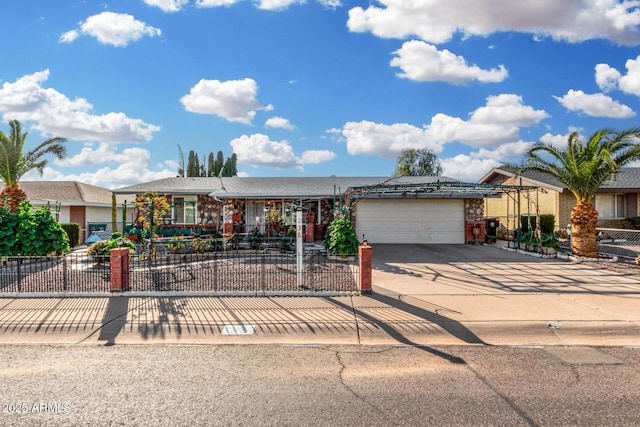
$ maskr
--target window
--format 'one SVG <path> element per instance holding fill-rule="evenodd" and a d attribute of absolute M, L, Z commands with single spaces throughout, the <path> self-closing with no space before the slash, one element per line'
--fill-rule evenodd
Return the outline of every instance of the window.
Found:
<path fill-rule="evenodd" d="M 190 224 L 195 224 L 197 215 L 197 196 L 186 196 L 182 197 L 173 197 L 173 216 L 175 223 Z"/>
<path fill-rule="evenodd" d="M 626 218 L 626 198 L 624 194 L 605 193 L 605 194 L 596 194 L 596 209 L 599 213 L 599 217 L 604 219 L 621 218 Z"/>

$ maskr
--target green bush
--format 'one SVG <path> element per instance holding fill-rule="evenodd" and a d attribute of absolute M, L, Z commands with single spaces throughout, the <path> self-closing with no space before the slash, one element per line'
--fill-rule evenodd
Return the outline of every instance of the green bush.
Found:
<path fill-rule="evenodd" d="M 339 255 L 343 256 L 356 254 L 358 250 L 359 241 L 358 241 L 355 230 L 350 220 L 346 217 L 342 217 L 331 222 L 327 229 L 325 234 L 324 245 L 327 250 L 330 254 Z"/>
<path fill-rule="evenodd" d="M 636 216 L 637 217 L 632 217 L 624 219 L 621 224 L 623 228 L 627 229 L 640 230 L 640 217 Z"/>
<path fill-rule="evenodd" d="M 109 239 L 96 242 L 89 247 L 87 254 L 96 258 L 98 262 L 109 258 L 111 249 L 116 249 L 122 247 L 129 248 L 130 252 L 135 251 L 135 245 L 130 241 L 123 237 L 122 233 L 116 232 L 117 233 L 112 233 Z"/>
<path fill-rule="evenodd" d="M 70 251 L 69 238 L 59 222 L 53 218 L 48 204 L 33 212 L 31 203 L 25 200 L 21 202 L 15 215 L 4 210 L 0 210 L 0 255 L 9 256 L 21 255 L 26 256 L 41 256 L 53 253 L 61 254 Z"/>
<path fill-rule="evenodd" d="M 80 241 L 80 225 L 76 223 L 67 223 L 65 224 L 61 224 L 62 228 L 63 228 L 67 235 L 69 240 L 69 244 L 71 247 L 75 247 L 79 245 Z"/>
<path fill-rule="evenodd" d="M 529 225 L 531 225 L 531 230 L 535 230 L 536 228 L 536 216 L 532 215 L 521 215 L 520 218 L 521 232 L 524 234 L 528 232 L 529 230 Z"/>
<path fill-rule="evenodd" d="M 540 223 L 541 233 L 552 234 L 554 233 L 555 227 L 555 216 L 552 214 L 541 214 L 540 217 Z"/>

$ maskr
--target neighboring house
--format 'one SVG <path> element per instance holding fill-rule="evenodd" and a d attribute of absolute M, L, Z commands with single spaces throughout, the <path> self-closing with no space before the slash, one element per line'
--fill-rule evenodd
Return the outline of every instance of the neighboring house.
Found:
<path fill-rule="evenodd" d="M 84 242 L 89 236 L 92 229 L 101 229 L 112 232 L 112 194 L 111 190 L 91 185 L 73 181 L 21 181 L 20 186 L 25 192 L 34 208 L 39 208 L 49 203 L 52 214 L 62 223 L 79 223 L 81 230 L 80 242 Z M 119 230 L 122 226 L 122 204 L 125 198 L 117 197 L 118 210 L 119 214 L 117 220 Z"/>
<path fill-rule="evenodd" d="M 189 227 L 211 229 L 221 232 L 249 233 L 256 228 L 263 233 L 267 215 L 273 210 L 279 212 L 288 224 L 294 224 L 296 208 L 300 207 L 306 212 L 311 211 L 314 215 L 315 239 L 322 240 L 327 225 L 334 219 L 334 210 L 347 198 L 353 214 L 359 239 L 364 236 L 370 243 L 464 243 L 474 239 L 471 235 L 473 225 L 480 222 L 484 223 L 483 194 L 488 189 L 477 190 L 474 184 L 464 184 L 446 177 L 405 177 L 393 179 L 386 177 L 300 177 L 280 178 L 230 177 L 178 177 L 164 179 L 114 190 L 115 194 L 134 200 L 134 196 L 150 191 L 167 196 L 172 206 L 171 215 L 165 219 L 165 227 Z"/>
<path fill-rule="evenodd" d="M 554 214 L 556 221 L 556 226 L 563 227 L 569 225 L 571 211 L 575 205 L 576 200 L 572 193 L 562 184 L 547 174 L 533 171 L 528 171 L 518 176 L 518 169 L 503 167 L 493 169 L 482 178 L 479 183 L 498 185 L 512 185 L 535 186 L 538 190 L 524 191 L 519 193 L 520 205 L 520 214 L 524 215 L 529 214 L 536 215 L 536 205 L 540 214 Z M 625 218 L 638 216 L 640 200 L 638 196 L 640 192 L 640 168 L 622 168 L 619 172 L 605 181 L 596 194 L 594 204 L 599 214 L 598 227 L 619 227 L 621 222 Z M 497 218 L 510 229 L 517 229 L 515 218 L 517 214 L 518 198 L 517 194 L 504 195 L 500 198 L 488 198 L 485 202 L 486 216 Z"/>

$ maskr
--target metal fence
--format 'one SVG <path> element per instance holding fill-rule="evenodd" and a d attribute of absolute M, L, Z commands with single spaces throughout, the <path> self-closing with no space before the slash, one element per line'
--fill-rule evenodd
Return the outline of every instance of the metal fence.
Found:
<path fill-rule="evenodd" d="M 145 292 L 165 292 L 170 291 L 187 292 L 243 294 L 269 293 L 288 294 L 323 292 L 358 292 L 359 270 L 356 258 L 334 258 L 321 251 L 312 251 L 304 254 L 302 272 L 298 273 L 296 255 L 289 252 L 247 249 L 183 254 L 159 251 L 153 256 L 138 254 L 130 256 L 130 291 Z M 30 257 L 3 257 L 0 267 L 0 295 L 20 293 L 69 294 L 105 293 L 110 292 L 110 264 L 108 259 L 100 260 L 85 253 L 71 253 L 60 256 Z M 302 286 L 298 286 L 299 273 Z"/>
<path fill-rule="evenodd" d="M 613 255 L 619 258 L 620 261 L 627 262 L 633 262 L 640 253 L 640 230 L 601 228 L 596 228 L 596 240 L 598 248 L 598 252 L 605 255 Z M 567 237 L 559 242 L 560 247 L 566 250 L 571 250 L 570 235 L 570 227 L 560 229 L 561 234 Z"/>
<path fill-rule="evenodd" d="M 315 292 L 356 292 L 358 288 L 358 270 L 355 258 L 344 259 L 331 257 L 319 251 L 304 254 L 301 276 L 301 287 L 298 286 L 298 272 L 295 254 L 273 251 L 238 250 L 199 253 L 157 255 L 148 257 L 133 256 L 130 269 L 131 291 L 188 291 L 228 293 L 278 293 Z"/>
<path fill-rule="evenodd" d="M 60 256 L 53 256 L 31 257 L 17 256 L 3 257 L 0 266 L 0 293 L 41 293 L 108 292 L 110 285 L 110 271 L 108 263 L 97 263 L 90 257 L 83 253 L 71 253 Z"/>

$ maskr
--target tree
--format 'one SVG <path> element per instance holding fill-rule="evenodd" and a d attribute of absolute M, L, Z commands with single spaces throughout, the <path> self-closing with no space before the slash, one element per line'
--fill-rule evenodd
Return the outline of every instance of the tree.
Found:
<path fill-rule="evenodd" d="M 180 145 L 178 145 L 178 177 L 184 177 L 185 175 L 185 162 L 184 155 L 182 149 Z"/>
<path fill-rule="evenodd" d="M 212 152 L 210 152 L 208 156 L 208 161 L 207 172 L 206 176 L 216 176 L 214 170 L 215 172 L 215 160 L 214 156 Z"/>
<path fill-rule="evenodd" d="M 199 172 L 199 162 L 197 158 L 197 156 L 193 150 L 191 150 L 188 156 L 188 160 L 186 174 L 187 177 L 194 177 L 198 176 Z"/>
<path fill-rule="evenodd" d="M 218 176 L 221 172 L 224 166 L 224 156 L 222 151 L 218 151 L 214 165 L 213 176 Z"/>
<path fill-rule="evenodd" d="M 598 258 L 596 231 L 598 213 L 592 203 L 597 191 L 604 181 L 626 164 L 640 159 L 640 128 L 632 128 L 621 131 L 606 128 L 597 131 L 586 141 L 582 141 L 578 132 L 572 132 L 569 137 L 567 147 L 561 149 L 546 143 L 538 143 L 528 150 L 525 156 L 524 170 L 531 170 L 548 174 L 566 186 L 576 196 L 576 203 L 571 213 L 572 237 L 572 251 L 575 255 L 593 258 Z"/>
<path fill-rule="evenodd" d="M 428 149 L 403 149 L 398 157 L 396 161 L 396 166 L 393 177 L 408 176 L 440 176 L 442 173 L 442 168 L 440 163 L 433 151 Z"/>
<path fill-rule="evenodd" d="M 55 137 L 45 140 L 32 150 L 24 152 L 24 145 L 28 132 L 23 133 L 19 120 L 12 120 L 9 124 L 11 131 L 8 136 L 0 131 L 0 177 L 5 185 L 0 195 L 0 206 L 5 207 L 5 197 L 8 197 L 8 209 L 12 214 L 16 212 L 21 201 L 27 199 L 26 195 L 19 185 L 20 178 L 30 170 L 35 169 L 42 173 L 49 160 L 42 158 L 48 154 L 53 154 L 59 159 L 63 159 L 67 153 L 64 144 L 67 139 L 60 137 Z"/>
<path fill-rule="evenodd" d="M 227 177 L 237 176 L 237 156 L 234 152 L 226 161 L 224 164 L 223 170 L 222 172 L 222 176 Z"/>

